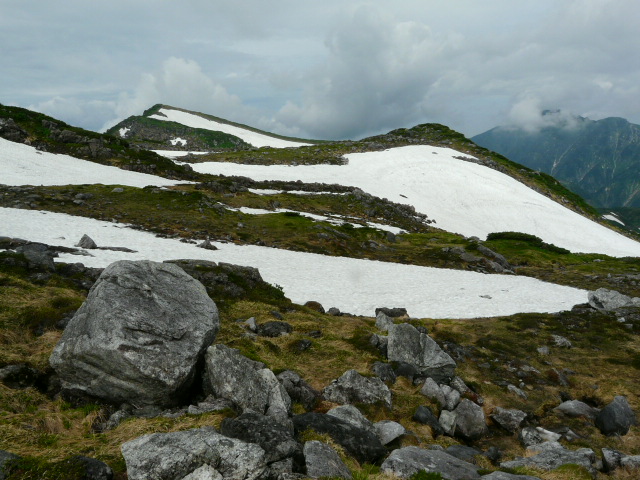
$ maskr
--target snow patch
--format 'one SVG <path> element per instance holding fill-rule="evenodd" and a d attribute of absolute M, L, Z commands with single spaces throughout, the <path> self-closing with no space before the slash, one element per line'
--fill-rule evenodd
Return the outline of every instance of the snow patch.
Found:
<path fill-rule="evenodd" d="M 200 116 L 177 110 L 162 108 L 158 114 L 151 115 L 149 118 L 165 121 L 172 121 L 193 128 L 199 128 L 231 134 L 239 138 L 255 147 L 268 147 L 281 148 L 305 146 L 310 144 L 286 140 L 273 137 L 235 126 L 204 118 Z"/>
<path fill-rule="evenodd" d="M 521 312 L 552 312 L 570 309 L 576 304 L 586 302 L 587 291 L 547 283 L 532 278 L 509 275 L 493 275 L 341 257 L 334 257 L 248 245 L 243 246 L 214 242 L 219 251 L 206 250 L 172 239 L 157 238 L 153 234 L 129 228 L 125 225 L 57 213 L 0 207 L 0 234 L 55 245 L 73 247 L 84 233 L 88 235 L 99 245 L 124 246 L 138 251 L 131 253 L 103 250 L 91 250 L 91 258 L 62 253 L 56 261 L 72 263 L 79 261 L 90 267 L 102 267 L 121 259 L 139 260 L 146 259 L 157 261 L 192 258 L 257 267 L 265 281 L 282 286 L 287 297 L 297 303 L 315 300 L 327 307 L 335 306 L 342 311 L 358 315 L 374 316 L 375 308 L 382 306 L 403 306 L 415 317 L 446 318 L 471 318 L 509 315 Z"/>
<path fill-rule="evenodd" d="M 194 170 L 204 173 L 246 176 L 258 181 L 275 180 L 332 183 L 357 187 L 370 194 L 399 203 L 410 203 L 418 212 L 426 214 L 439 228 L 464 235 L 484 238 L 491 232 L 516 231 L 536 235 L 545 241 L 575 252 L 601 253 L 617 257 L 640 256 L 640 244 L 576 213 L 530 188 L 505 174 L 481 165 L 456 159 L 461 153 L 448 148 L 428 146 L 407 146 L 376 152 L 346 154 L 349 163 L 342 165 L 306 165 L 293 167 L 286 165 L 245 165 L 232 163 L 206 162 L 193 165 Z"/>
<path fill-rule="evenodd" d="M 616 222 L 622 225 L 622 226 L 626 226 L 625 225 L 619 218 L 617 218 L 613 212 L 610 212 L 610 214 L 603 215 L 602 218 L 603 218 L 610 221 Z"/>
<path fill-rule="evenodd" d="M 179 144 L 184 147 L 185 146 L 187 145 L 187 140 L 179 137 L 177 137 L 175 138 L 170 140 L 171 145 L 174 146 L 178 145 Z"/>
<path fill-rule="evenodd" d="M 130 130 L 130 128 L 128 127 L 124 127 L 119 129 L 119 134 L 121 138 L 125 138 L 127 134 Z"/>
<path fill-rule="evenodd" d="M 41 152 L 30 146 L 0 138 L 0 183 L 11 185 L 41 185 L 45 186 L 91 184 L 120 185 L 138 187 L 144 187 L 149 185 L 160 186 L 166 186 L 193 182 L 171 180 L 156 176 L 147 174 L 123 170 L 116 167 L 102 165 L 66 155 Z"/>

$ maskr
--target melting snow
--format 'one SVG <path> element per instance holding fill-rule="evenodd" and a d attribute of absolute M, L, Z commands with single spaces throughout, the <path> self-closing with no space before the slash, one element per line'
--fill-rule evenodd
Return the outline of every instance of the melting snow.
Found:
<path fill-rule="evenodd" d="M 622 226 L 626 226 L 625 225 L 619 218 L 618 219 L 612 211 L 610 214 L 603 215 L 602 218 L 621 224 Z"/>
<path fill-rule="evenodd" d="M 157 154 L 163 156 L 167 158 L 173 159 L 192 154 L 196 155 L 200 155 L 209 153 L 211 152 L 188 151 L 184 151 L 162 150 L 151 150 Z"/>
<path fill-rule="evenodd" d="M 123 138 L 125 138 L 127 133 L 131 130 L 130 129 L 129 127 L 119 128 L 119 135 Z"/>
<path fill-rule="evenodd" d="M 162 186 L 175 185 L 179 183 L 192 183 L 184 181 L 179 182 L 152 175 L 124 170 L 79 159 L 67 155 L 42 152 L 30 146 L 0 138 L 0 183 L 11 185 L 41 185 L 100 184 L 110 185 L 114 184 L 138 187 L 143 187 L 149 185 Z"/>
<path fill-rule="evenodd" d="M 86 233 L 100 246 L 123 246 L 133 249 L 138 253 L 129 253 L 106 250 L 91 250 L 92 257 L 61 254 L 58 261 L 83 263 L 88 266 L 104 267 L 114 261 L 122 259 L 146 259 L 161 261 L 168 259 L 193 258 L 257 267 L 266 281 L 283 287 L 285 294 L 297 304 L 316 299 L 326 307 L 334 306 L 352 314 L 372 316 L 376 308 L 382 306 L 401 306 L 407 308 L 410 314 L 417 317 L 446 318 L 467 318 L 508 315 L 520 312 L 551 312 L 569 309 L 575 304 L 586 302 L 587 291 L 546 283 L 532 278 L 509 275 L 489 275 L 472 272 L 432 268 L 296 252 L 265 247 L 215 243 L 219 250 L 210 251 L 172 239 L 157 238 L 153 234 L 132 229 L 124 225 L 57 213 L 7 208 L 0 208 L 0 234 L 55 245 L 72 246 Z"/>
<path fill-rule="evenodd" d="M 640 243 L 623 236 L 576 213 L 527 187 L 509 176 L 484 166 L 454 158 L 461 154 L 451 149 L 429 146 L 407 146 L 379 152 L 357 153 L 347 155 L 348 165 L 309 165 L 292 167 L 283 165 L 245 165 L 230 163 L 206 162 L 193 165 L 194 170 L 205 173 L 246 176 L 256 180 L 275 180 L 332 183 L 357 187 L 373 195 L 401 203 L 410 204 L 436 222 L 435 226 L 451 232 L 483 238 L 490 232 L 516 231 L 537 235 L 547 242 L 578 252 L 602 253 L 617 257 L 640 256 Z"/>
<path fill-rule="evenodd" d="M 177 146 L 175 145 L 179 144 L 182 146 L 186 146 L 187 144 L 187 140 L 179 137 L 170 140 L 171 146 Z"/>
<path fill-rule="evenodd" d="M 310 144 L 280 139 L 239 127 L 219 122 L 189 113 L 177 110 L 163 108 L 158 111 L 161 115 L 153 114 L 149 118 L 166 121 L 172 121 L 193 128 L 198 128 L 221 132 L 230 134 L 240 138 L 255 147 L 262 147 L 267 146 L 276 148 L 297 147 L 304 146 Z"/>

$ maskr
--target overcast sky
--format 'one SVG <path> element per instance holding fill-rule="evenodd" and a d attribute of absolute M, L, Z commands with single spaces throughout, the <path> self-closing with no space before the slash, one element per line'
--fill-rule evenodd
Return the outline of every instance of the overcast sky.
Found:
<path fill-rule="evenodd" d="M 315 0 L 62 0 L 0 0 L 0 103 L 38 110 L 77 126 L 99 131 L 158 102 L 196 110 L 283 134 L 326 139 L 356 138 L 427 122 L 443 123 L 471 137 L 497 125 L 515 124 L 534 129 L 542 125 L 541 110 L 556 109 L 597 119 L 616 115 L 640 124 L 640 0 Z"/>

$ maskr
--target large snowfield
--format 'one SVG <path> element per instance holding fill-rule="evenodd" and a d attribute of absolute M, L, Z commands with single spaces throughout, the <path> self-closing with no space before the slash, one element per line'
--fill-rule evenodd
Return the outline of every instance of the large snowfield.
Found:
<path fill-rule="evenodd" d="M 587 291 L 546 283 L 532 278 L 509 275 L 488 275 L 472 272 L 424 267 L 304 253 L 257 246 L 242 246 L 224 243 L 214 243 L 220 250 L 212 251 L 171 239 L 158 238 L 151 233 L 138 231 L 124 225 L 57 213 L 7 208 L 0 208 L 1 235 L 70 247 L 79 241 L 83 234 L 87 234 L 100 246 L 125 247 L 138 251 L 134 253 L 105 250 L 90 250 L 92 257 L 61 254 L 58 260 L 70 263 L 80 262 L 88 266 L 103 267 L 120 259 L 161 261 L 171 259 L 201 259 L 257 267 L 265 281 L 282 286 L 286 296 L 298 304 L 311 300 L 318 301 L 328 308 L 333 306 L 351 314 L 374 316 L 376 307 L 405 307 L 412 316 L 436 318 L 471 318 L 514 314 L 520 312 L 550 312 L 570 309 L 574 304 L 587 302 Z"/>
<path fill-rule="evenodd" d="M 0 184 L 11 185 L 25 185 L 48 186 L 76 184 L 103 184 L 107 185 L 116 184 L 137 187 L 143 187 L 148 185 L 165 186 L 191 182 L 179 182 L 148 174 L 128 171 L 115 167 L 102 165 L 61 154 L 55 154 L 39 151 L 30 146 L 0 138 Z"/>
<path fill-rule="evenodd" d="M 483 239 L 491 232 L 514 231 L 536 235 L 546 241 L 574 252 L 599 253 L 617 257 L 640 256 L 639 243 L 582 216 L 533 190 L 509 176 L 487 167 L 455 158 L 463 154 L 452 149 L 427 146 L 407 146 L 376 152 L 349 154 L 347 165 L 313 165 L 301 166 L 273 165 L 241 165 L 232 163 L 210 162 L 193 164 L 194 170 L 203 173 L 246 176 L 256 180 L 277 180 L 331 183 L 357 187 L 373 195 L 399 203 L 410 204 L 436 222 L 435 227 L 467 236 L 476 236 Z"/>
<path fill-rule="evenodd" d="M 439 318 L 471 318 L 514 314 L 520 312 L 552 312 L 568 309 L 587 300 L 587 292 L 514 275 L 493 275 L 296 252 L 265 247 L 216 243 L 217 251 L 206 250 L 176 240 L 166 239 L 119 224 L 55 213 L 0 207 L 0 235 L 71 247 L 86 233 L 101 246 L 127 247 L 138 251 L 134 253 L 92 249 L 91 256 L 61 255 L 59 261 L 83 263 L 88 266 L 103 267 L 119 259 L 148 259 L 158 261 L 183 258 L 201 259 L 257 267 L 266 281 L 281 286 L 288 297 L 298 303 L 314 300 L 349 313 L 372 316 L 378 306 L 404 306 L 412 316 Z M 640 256 L 640 244 L 579 216 L 510 178 L 491 169 L 453 158 L 459 152 L 435 147 L 405 147 L 382 152 L 349 155 L 349 164 L 344 166 L 254 166 L 214 163 L 194 165 L 198 170 L 229 175 L 245 175 L 258 179 L 278 179 L 347 184 L 358 187 L 372 194 L 402 203 L 410 203 L 436 221 L 440 228 L 483 237 L 491 231 L 517 230 L 535 234 L 550 242 L 579 251 L 592 251 L 618 255 Z M 153 176 L 103 166 L 67 156 L 38 152 L 34 148 L 0 139 L 0 183 L 12 185 L 53 185 L 98 183 L 129 186 L 170 185 L 176 182 Z"/>
<path fill-rule="evenodd" d="M 233 135 L 255 147 L 270 147 L 277 148 L 298 147 L 310 144 L 281 139 L 258 133 L 250 130 L 219 122 L 186 112 L 172 109 L 161 108 L 158 114 L 151 115 L 149 118 L 166 121 L 173 121 L 189 127 L 217 131 Z"/>

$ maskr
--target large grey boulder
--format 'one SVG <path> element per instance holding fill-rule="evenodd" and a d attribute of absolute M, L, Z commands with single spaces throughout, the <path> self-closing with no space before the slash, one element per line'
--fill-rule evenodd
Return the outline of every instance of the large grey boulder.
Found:
<path fill-rule="evenodd" d="M 592 307 L 601 311 L 609 311 L 629 307 L 640 307 L 640 298 L 626 296 L 616 291 L 603 288 L 600 288 L 595 291 L 588 294 L 588 302 Z"/>
<path fill-rule="evenodd" d="M 369 404 L 373 404 L 381 402 L 388 407 L 391 407 L 391 393 L 386 384 L 376 377 L 364 377 L 355 370 L 349 370 L 339 378 L 335 380 L 323 390 L 323 397 L 327 400 L 335 403 L 344 404 L 362 403 Z"/>
<path fill-rule="evenodd" d="M 216 305 L 208 296 L 203 285 L 175 265 L 145 261 L 120 261 L 107 266 L 90 291 L 86 300 L 68 324 L 50 358 L 50 363 L 60 377 L 63 389 L 70 393 L 93 397 L 112 403 L 128 402 L 139 406 L 152 405 L 168 406 L 180 401 L 183 393 L 193 381 L 196 371 L 196 366 L 204 351 L 213 341 L 219 329 L 219 319 Z"/>
<path fill-rule="evenodd" d="M 250 411 L 279 418 L 284 420 L 288 417 L 291 409 L 291 399 L 272 371 L 259 362 L 250 359 L 241 355 L 239 351 L 223 345 L 215 344 L 208 349 L 205 356 L 205 379 L 215 396 L 231 400 L 244 411 Z"/>
<path fill-rule="evenodd" d="M 296 373 L 288 370 L 287 370 L 278 374 L 276 377 L 288 394 L 292 401 L 298 402 L 302 404 L 306 410 L 312 410 L 317 403 L 320 397 L 320 393 L 314 389 L 303 379 Z"/>
<path fill-rule="evenodd" d="M 330 409 L 326 414 L 340 419 L 356 427 L 375 433 L 375 429 L 373 423 L 364 416 L 357 407 L 350 405 L 342 405 L 337 407 Z"/>
<path fill-rule="evenodd" d="M 205 427 L 198 429 L 168 433 L 161 433 L 146 435 L 124 443 L 121 448 L 127 467 L 128 480 L 180 480 L 206 465 L 220 474 L 224 480 L 252 480 L 261 476 L 266 471 L 265 451 L 255 444 L 229 438 L 217 433 L 213 427 Z"/>
<path fill-rule="evenodd" d="M 402 425 L 397 422 L 389 420 L 385 420 L 374 423 L 374 428 L 377 435 L 383 445 L 386 445 L 390 443 L 400 437 L 406 433 L 406 429 Z"/>
<path fill-rule="evenodd" d="M 486 434 L 488 429 L 486 424 L 486 420 L 484 412 L 482 408 L 468 399 L 463 399 L 459 404 L 454 411 L 456 418 L 456 434 L 466 440 L 474 441 L 480 438 Z"/>
<path fill-rule="evenodd" d="M 575 464 L 584 467 L 591 472 L 596 473 L 593 464 L 596 460 L 594 451 L 587 448 L 583 448 L 576 450 L 569 450 L 565 448 L 558 442 L 546 442 L 533 447 L 529 447 L 528 452 L 537 454 L 527 457 L 521 457 L 510 461 L 502 462 L 499 467 L 504 468 L 535 467 L 544 470 L 553 470 L 565 464 Z"/>
<path fill-rule="evenodd" d="M 382 464 L 381 467 L 382 472 L 394 475 L 404 479 L 408 478 L 420 471 L 424 471 L 428 473 L 440 473 L 443 479 L 450 480 L 473 480 L 480 479 L 478 472 L 478 468 L 472 464 L 461 460 L 442 451 L 434 450 L 427 450 L 414 446 L 410 446 L 394 450 Z"/>
<path fill-rule="evenodd" d="M 427 377 L 432 377 L 437 381 L 446 381 L 452 379 L 456 366 L 455 361 L 445 352 L 439 346 L 429 335 L 420 332 L 410 324 L 389 325 L 389 330 L 387 350 L 387 356 L 390 361 L 408 363 L 415 366 L 421 375 Z"/>
<path fill-rule="evenodd" d="M 595 419 L 595 424 L 604 435 L 626 435 L 632 425 L 635 425 L 636 421 L 635 415 L 625 396 L 616 396 L 613 401 L 602 409 L 597 415 Z"/>
<path fill-rule="evenodd" d="M 318 478 L 322 477 L 351 479 L 352 475 L 347 467 L 333 448 L 327 444 L 317 441 L 309 441 L 304 444 L 304 450 L 303 448 L 307 476 L 311 478 Z"/>

